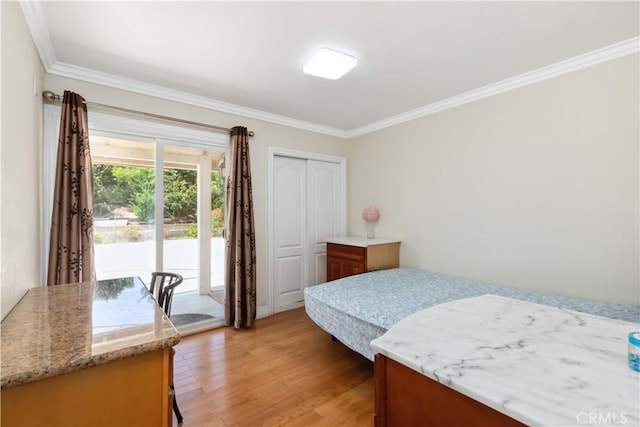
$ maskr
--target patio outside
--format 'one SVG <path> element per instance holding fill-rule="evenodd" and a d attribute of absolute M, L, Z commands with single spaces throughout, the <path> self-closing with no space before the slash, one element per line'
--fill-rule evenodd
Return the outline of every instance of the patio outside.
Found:
<path fill-rule="evenodd" d="M 121 277 L 138 276 L 148 285 L 151 277 L 151 272 L 155 271 L 155 240 L 144 240 L 135 242 L 123 242 L 103 244 L 95 244 L 96 273 L 98 280 Z M 197 238 L 165 240 L 163 244 L 164 256 L 164 271 L 177 273 L 182 275 L 184 279 L 183 283 L 176 288 L 176 293 L 193 292 L 198 292 L 198 259 Z M 224 238 L 215 236 L 211 241 L 211 279 L 212 289 L 221 289 L 224 284 Z"/>
<path fill-rule="evenodd" d="M 171 318 L 178 331 L 183 334 L 191 333 L 221 325 L 221 321 L 224 317 L 224 310 L 219 297 L 215 300 L 211 293 L 200 296 L 197 273 L 197 238 L 164 241 L 164 271 L 174 272 L 183 275 L 183 283 L 176 288 L 171 311 Z M 98 280 L 121 277 L 138 276 L 148 285 L 151 278 L 151 272 L 155 271 L 155 240 L 146 240 L 137 242 L 126 242 L 102 244 L 95 244 L 96 274 Z M 212 269 L 211 278 L 212 290 L 222 290 L 224 286 L 224 238 L 214 236 L 211 240 L 211 263 Z"/>

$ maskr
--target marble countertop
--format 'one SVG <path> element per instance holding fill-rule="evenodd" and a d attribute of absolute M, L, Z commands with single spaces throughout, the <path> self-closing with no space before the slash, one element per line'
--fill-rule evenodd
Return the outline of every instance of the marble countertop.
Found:
<path fill-rule="evenodd" d="M 640 330 L 638 324 L 605 318 L 493 295 L 484 295 L 434 306 L 407 317 L 389 329 L 387 333 L 372 342 L 372 349 L 420 373 L 509 416 L 528 425 L 554 426 L 593 425 L 640 425 L 640 375 L 628 367 L 628 333 Z"/>
<path fill-rule="evenodd" d="M 365 247 L 383 244 L 394 243 L 400 243 L 401 241 L 397 239 L 371 238 L 346 236 L 348 237 L 337 237 L 327 238 L 326 241 L 327 243 L 331 243 L 347 245 L 361 247 Z"/>
<path fill-rule="evenodd" d="M 141 280 L 136 277 L 124 278 L 30 289 L 1 323 L 0 356 L 0 385 L 3 389 L 141 354 L 176 345 L 180 340 L 180 335 L 149 293 Z"/>

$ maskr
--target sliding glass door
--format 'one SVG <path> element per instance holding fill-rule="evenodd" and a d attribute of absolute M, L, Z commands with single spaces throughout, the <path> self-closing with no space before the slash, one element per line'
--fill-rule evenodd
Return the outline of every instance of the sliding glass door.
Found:
<path fill-rule="evenodd" d="M 152 271 L 167 271 L 181 274 L 185 280 L 176 290 L 172 310 L 172 320 L 180 330 L 192 328 L 194 323 L 210 322 L 223 316 L 222 306 L 216 300 L 211 288 L 223 285 L 224 245 L 222 241 L 222 220 L 224 216 L 222 167 L 224 163 L 224 153 L 207 148 L 150 138 L 142 138 L 129 135 L 92 134 L 90 142 L 94 167 L 94 198 L 96 271 L 98 279 L 131 276 L 138 276 L 148 283 Z"/>

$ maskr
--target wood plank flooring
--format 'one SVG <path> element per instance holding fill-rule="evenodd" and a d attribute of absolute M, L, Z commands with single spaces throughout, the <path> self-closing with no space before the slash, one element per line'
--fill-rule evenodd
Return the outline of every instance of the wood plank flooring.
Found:
<path fill-rule="evenodd" d="M 232 328 L 221 328 L 183 338 L 177 346 L 174 362 L 174 382 L 180 409 L 184 417 L 183 427 L 201 426 L 205 427 L 302 426 L 373 426 L 373 363 L 338 342 L 331 341 L 330 336 L 311 321 L 303 309 L 296 309 L 257 320 L 250 329 L 238 331 Z"/>

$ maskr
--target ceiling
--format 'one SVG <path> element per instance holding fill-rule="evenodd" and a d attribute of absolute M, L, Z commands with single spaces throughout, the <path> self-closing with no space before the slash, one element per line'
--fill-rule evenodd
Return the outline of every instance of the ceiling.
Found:
<path fill-rule="evenodd" d="M 21 5 L 47 72 L 199 105 L 214 109 L 341 136 L 352 136 L 431 112 L 434 107 L 496 92 L 571 70 L 571 65 L 557 63 L 570 59 L 585 67 L 584 54 L 594 63 L 638 50 L 639 2 L 226 2 L 64 2 L 50 1 L 34 3 L 23 1 Z M 303 64 L 319 47 L 329 47 L 357 57 L 359 65 L 339 80 L 331 81 L 301 73 Z"/>

